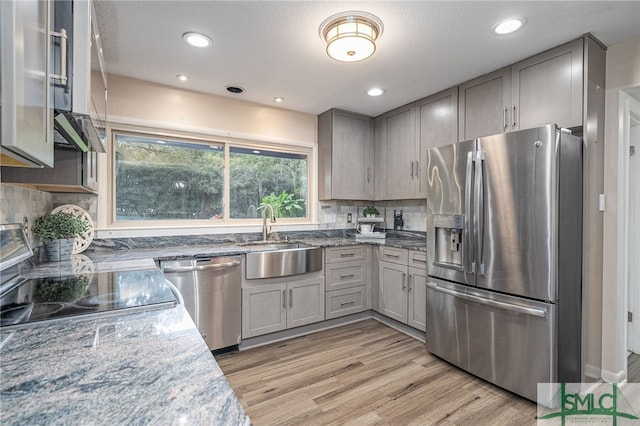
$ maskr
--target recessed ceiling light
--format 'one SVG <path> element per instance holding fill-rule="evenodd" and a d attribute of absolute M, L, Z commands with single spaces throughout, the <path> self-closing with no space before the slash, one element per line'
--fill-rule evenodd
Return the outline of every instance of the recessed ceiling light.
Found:
<path fill-rule="evenodd" d="M 235 94 L 240 94 L 244 92 L 245 91 L 243 88 L 236 86 L 227 86 L 226 89 L 229 92 Z"/>
<path fill-rule="evenodd" d="M 260 154 L 262 152 L 258 150 L 253 150 L 252 152 L 256 154 Z"/>
<path fill-rule="evenodd" d="M 280 103 L 284 101 L 284 98 L 282 97 L 274 97 L 273 99 L 276 103 Z"/>
<path fill-rule="evenodd" d="M 186 82 L 188 80 L 188 76 L 187 76 L 183 74 L 177 74 L 176 77 L 179 81 Z"/>
<path fill-rule="evenodd" d="M 520 29 L 525 25 L 526 21 L 524 18 L 512 18 L 501 22 L 495 25 L 493 29 L 494 33 L 501 35 L 509 34 L 514 32 Z"/>
<path fill-rule="evenodd" d="M 203 34 L 194 32 L 188 32 L 183 34 L 183 40 L 189 44 L 195 47 L 209 47 L 212 43 L 212 39 L 207 36 Z"/>
<path fill-rule="evenodd" d="M 156 140 L 156 143 L 161 144 L 166 144 L 166 142 L 162 140 Z"/>
<path fill-rule="evenodd" d="M 385 92 L 384 89 L 380 88 L 372 88 L 368 90 L 367 94 L 370 96 L 374 97 L 382 95 Z"/>

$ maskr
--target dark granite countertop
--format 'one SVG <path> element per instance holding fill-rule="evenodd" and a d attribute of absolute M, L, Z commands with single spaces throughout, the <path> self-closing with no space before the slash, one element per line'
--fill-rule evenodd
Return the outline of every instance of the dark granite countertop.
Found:
<path fill-rule="evenodd" d="M 0 332 L 0 354 L 2 366 L 0 423 L 4 425 L 135 424 L 178 424 L 201 425 L 224 424 L 242 425 L 251 423 L 183 306 L 173 308 L 102 318 L 63 320 Z"/>
<path fill-rule="evenodd" d="M 2 371 L 0 423 L 5 424 L 225 424 L 251 424 L 247 416 L 183 306 L 179 304 L 176 308 L 92 319 L 73 318 L 16 329 L 0 331 L 0 355 L 2 359 Z M 173 237 L 99 241 L 86 252 L 73 258 L 71 262 L 28 264 L 20 272 L 26 277 L 39 277 L 124 269 L 155 268 L 155 260 L 190 257 L 238 255 L 252 251 L 252 244 L 260 237 L 237 234 L 223 237 Z M 301 232 L 279 235 L 280 239 L 323 247 L 335 247 L 365 244 L 384 245 L 415 250 L 426 251 L 424 234 L 388 234 L 385 240 L 357 241 L 353 232 Z"/>

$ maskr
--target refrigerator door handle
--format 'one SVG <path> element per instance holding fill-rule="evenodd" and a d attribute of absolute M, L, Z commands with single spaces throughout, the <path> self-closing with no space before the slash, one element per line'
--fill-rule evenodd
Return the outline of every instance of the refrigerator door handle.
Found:
<path fill-rule="evenodd" d="M 466 174 L 465 183 L 465 204 L 463 238 L 463 261 L 465 273 L 475 273 L 474 245 L 470 243 L 473 229 L 472 206 L 472 200 L 474 165 L 474 151 L 467 152 Z"/>
<path fill-rule="evenodd" d="M 432 282 L 428 282 L 426 286 L 432 289 L 458 298 L 496 308 L 542 318 L 546 318 L 547 314 L 547 310 L 541 309 L 533 308 L 515 304 L 507 303 L 495 300 L 488 299 L 474 295 L 460 292 L 442 287 Z"/>
<path fill-rule="evenodd" d="M 475 204 L 474 208 L 475 212 L 474 235 L 475 247 L 476 273 L 484 276 L 485 270 L 483 255 L 484 243 L 484 182 L 485 160 L 485 155 L 484 151 L 477 151 L 474 182 L 475 186 L 474 200 Z"/>

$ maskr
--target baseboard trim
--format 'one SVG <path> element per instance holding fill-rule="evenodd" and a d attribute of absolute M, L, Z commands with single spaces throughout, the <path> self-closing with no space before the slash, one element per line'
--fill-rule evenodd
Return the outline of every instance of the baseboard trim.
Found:
<path fill-rule="evenodd" d="M 626 373 L 623 369 L 617 372 L 611 372 L 605 369 L 601 370 L 601 376 L 604 382 L 611 383 L 621 383 L 625 381 L 626 381 Z"/>
<path fill-rule="evenodd" d="M 601 368 L 594 365 L 589 364 L 585 364 L 584 372 L 585 376 L 586 377 L 598 380 L 601 379 L 602 372 Z"/>
<path fill-rule="evenodd" d="M 251 338 L 243 339 L 239 346 L 239 350 L 241 351 L 283 341 L 329 329 L 369 319 L 373 317 L 373 311 L 369 310 L 362 312 L 307 325 Z"/>
<path fill-rule="evenodd" d="M 374 311 L 373 314 L 373 319 L 396 330 L 413 338 L 423 343 L 426 343 L 426 337 L 425 333 L 421 331 L 397 321 L 391 318 L 385 316 L 379 313 Z"/>

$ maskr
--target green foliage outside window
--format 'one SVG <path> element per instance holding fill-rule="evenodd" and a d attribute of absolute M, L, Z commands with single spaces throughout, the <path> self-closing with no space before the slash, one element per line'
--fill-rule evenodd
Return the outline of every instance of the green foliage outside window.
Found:
<path fill-rule="evenodd" d="M 300 198 L 295 198 L 293 194 L 283 191 L 276 196 L 273 192 L 267 196 L 264 197 L 258 209 L 261 210 L 268 204 L 272 206 L 274 210 L 275 217 L 299 217 L 304 211 L 305 200 Z"/>

